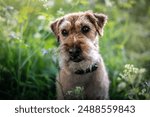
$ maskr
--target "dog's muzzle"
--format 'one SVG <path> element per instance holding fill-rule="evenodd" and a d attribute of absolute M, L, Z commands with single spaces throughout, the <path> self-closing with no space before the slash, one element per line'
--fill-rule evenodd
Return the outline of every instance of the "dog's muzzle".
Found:
<path fill-rule="evenodd" d="M 81 48 L 77 47 L 72 47 L 74 48 L 69 49 L 69 52 L 70 60 L 74 62 L 79 62 L 83 60 Z"/>

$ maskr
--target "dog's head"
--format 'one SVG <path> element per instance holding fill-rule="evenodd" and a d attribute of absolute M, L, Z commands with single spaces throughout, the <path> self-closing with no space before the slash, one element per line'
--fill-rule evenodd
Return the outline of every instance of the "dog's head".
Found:
<path fill-rule="evenodd" d="M 71 66 L 75 67 L 73 69 L 83 68 L 88 66 L 98 61 L 99 57 L 98 50 L 98 38 L 96 38 L 98 34 L 101 36 L 103 35 L 103 28 L 107 20 L 107 16 L 103 14 L 99 14 L 91 12 L 92 11 L 88 11 L 86 12 L 74 13 L 66 15 L 63 17 L 57 20 L 51 24 L 51 28 L 60 44 L 60 57 L 62 62 L 60 63 L 67 64 L 71 69 Z"/>

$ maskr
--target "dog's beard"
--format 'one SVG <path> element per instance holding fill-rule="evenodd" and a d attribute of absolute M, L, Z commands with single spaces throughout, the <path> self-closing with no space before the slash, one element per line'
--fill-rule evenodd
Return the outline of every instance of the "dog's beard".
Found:
<path fill-rule="evenodd" d="M 82 61 L 77 63 L 78 62 L 69 61 L 68 65 L 70 66 L 68 66 L 71 71 L 73 71 L 73 72 L 81 69 L 85 71 L 87 68 L 91 68 L 93 65 L 94 64 L 99 62 L 100 61 L 100 57 L 97 51 L 93 50 L 89 50 L 91 51 L 87 53 L 86 58 L 85 56 L 83 61 L 82 59 Z"/>
<path fill-rule="evenodd" d="M 97 46 L 96 47 L 93 43 L 89 42 L 88 44 L 89 48 L 88 50 L 83 50 L 82 55 L 84 59 L 82 61 L 78 62 L 74 62 L 70 60 L 70 56 L 69 55 L 66 51 L 62 50 L 60 52 L 60 62 L 59 60 L 60 68 L 61 68 L 65 66 L 67 66 L 70 71 L 73 72 L 74 72 L 81 69 L 84 70 L 88 69 L 86 68 L 91 68 L 93 64 L 100 62 L 100 54 L 99 54 Z"/>

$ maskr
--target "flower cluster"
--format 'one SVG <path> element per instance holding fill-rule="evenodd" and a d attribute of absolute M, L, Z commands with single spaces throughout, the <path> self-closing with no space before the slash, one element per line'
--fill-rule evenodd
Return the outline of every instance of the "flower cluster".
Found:
<path fill-rule="evenodd" d="M 144 72 L 145 74 L 146 70 L 147 69 L 142 68 L 138 68 L 131 64 L 126 64 L 124 68 L 123 73 L 120 73 L 119 75 L 120 77 L 119 78 L 123 79 L 125 81 L 130 84 L 133 84 L 138 81 L 141 81 L 141 79 L 143 75 Z"/>
<path fill-rule="evenodd" d="M 126 64 L 124 67 L 124 68 L 123 72 L 119 74 L 118 81 L 118 85 L 117 92 L 119 93 L 124 92 L 125 99 L 139 99 L 139 97 L 143 99 L 149 99 L 150 95 L 149 94 L 150 91 L 148 90 L 150 89 L 148 85 L 146 83 L 148 82 L 145 82 L 144 77 L 145 77 L 144 73 L 146 72 L 146 69 L 142 68 L 138 68 L 131 64 Z"/>

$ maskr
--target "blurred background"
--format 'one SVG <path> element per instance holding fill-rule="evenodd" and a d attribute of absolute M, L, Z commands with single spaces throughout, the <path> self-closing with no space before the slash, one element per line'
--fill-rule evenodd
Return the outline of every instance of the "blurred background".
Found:
<path fill-rule="evenodd" d="M 104 59 L 111 83 L 110 86 L 110 99 L 150 99 L 150 0 L 22 0 L 24 1 L 16 0 L 0 0 L 0 99 L 56 99 L 55 82 L 55 78 L 58 72 L 58 61 L 57 42 L 49 27 L 50 23 L 55 20 L 55 19 L 68 13 L 90 10 L 94 12 L 108 14 L 108 22 L 104 30 L 104 36 L 100 40 L 100 52 Z"/>

